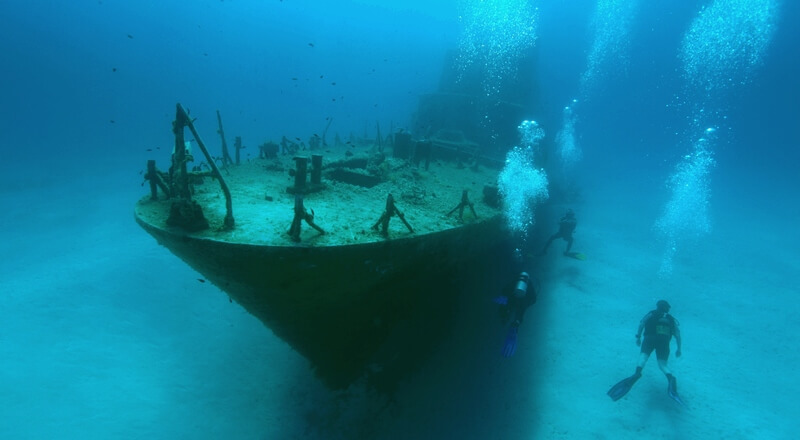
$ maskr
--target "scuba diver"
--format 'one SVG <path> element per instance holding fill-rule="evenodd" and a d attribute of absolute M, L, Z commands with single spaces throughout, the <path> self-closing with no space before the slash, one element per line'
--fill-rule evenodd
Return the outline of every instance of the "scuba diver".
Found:
<path fill-rule="evenodd" d="M 508 322 L 509 318 L 513 318 L 513 322 L 509 328 L 505 341 L 503 349 L 503 357 L 511 357 L 515 352 L 517 344 L 517 337 L 518 329 L 524 317 L 525 312 L 530 305 L 535 304 L 537 297 L 537 293 L 527 272 L 521 272 L 519 278 L 514 286 L 513 294 L 506 296 L 498 296 L 493 301 L 503 306 L 501 311 L 503 318 L 503 323 Z"/>
<path fill-rule="evenodd" d="M 551 243 L 557 238 L 561 238 L 568 242 L 564 255 L 569 256 L 573 241 L 573 237 L 572 235 L 576 227 L 577 223 L 573 209 L 568 209 L 564 217 L 561 218 L 559 222 L 559 231 L 551 236 L 546 243 L 540 255 L 545 255 Z"/>
<path fill-rule="evenodd" d="M 607 393 L 614 402 L 625 396 L 642 374 L 642 370 L 653 350 L 655 350 L 659 368 L 666 375 L 668 382 L 668 395 L 677 402 L 684 405 L 677 393 L 677 386 L 676 379 L 667 366 L 667 362 L 670 351 L 670 342 L 673 335 L 677 344 L 676 357 L 681 357 L 681 338 L 678 321 L 669 313 L 671 306 L 666 300 L 658 300 L 656 309 L 647 313 L 640 322 L 636 335 L 637 346 L 641 346 L 641 354 L 640 361 L 633 375 L 615 384 Z M 644 332 L 644 340 L 642 341 L 642 332 Z"/>

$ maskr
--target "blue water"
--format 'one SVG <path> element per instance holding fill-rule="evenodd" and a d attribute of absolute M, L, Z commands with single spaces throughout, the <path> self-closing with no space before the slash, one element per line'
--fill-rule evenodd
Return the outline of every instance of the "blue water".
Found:
<path fill-rule="evenodd" d="M 800 189 L 800 109 L 800 9 L 793 1 L 723 0 L 671 2 L 619 1 L 359 1 L 241 0 L 178 2 L 4 0 L 0 6 L 0 146 L 0 256 L 0 438 L 499 438 L 793 438 L 796 432 L 797 351 L 791 346 L 798 312 Z M 479 94 L 501 96 L 527 51 L 535 50 L 536 70 L 526 81 L 537 85 L 530 116 L 546 133 L 538 143 L 503 146 L 536 149 L 522 165 L 549 179 L 549 193 L 543 197 L 541 182 L 520 182 L 517 190 L 532 197 L 530 229 L 524 245 L 534 247 L 552 232 L 567 206 L 577 211 L 575 250 L 588 254 L 585 262 L 561 257 L 562 241 L 554 242 L 549 255 L 532 261 L 543 288 L 520 330 L 520 346 L 511 360 L 499 356 L 503 335 L 490 300 L 508 282 L 515 255 L 488 256 L 455 284 L 465 292 L 453 333 L 425 365 L 403 382 L 391 400 L 358 386 L 334 393 L 316 380 L 308 362 L 253 318 L 137 227 L 131 215 L 133 203 L 146 193 L 140 173 L 147 160 L 171 148 L 175 102 L 189 108 L 206 140 L 216 139 L 216 110 L 221 111 L 227 134 L 241 136 L 251 152 L 262 142 L 318 134 L 332 117 L 331 133 L 362 135 L 378 122 L 385 131 L 410 126 L 420 96 L 439 88 L 445 56 L 455 49 L 460 63 L 486 66 Z M 611 403 L 604 391 L 632 371 L 639 356 L 631 338 L 639 320 L 661 297 L 669 300 L 683 328 L 684 355 L 669 361 L 688 407 L 678 408 L 665 394 L 666 383 L 652 358 L 630 396 Z M 569 124 L 571 136 L 556 136 Z"/>

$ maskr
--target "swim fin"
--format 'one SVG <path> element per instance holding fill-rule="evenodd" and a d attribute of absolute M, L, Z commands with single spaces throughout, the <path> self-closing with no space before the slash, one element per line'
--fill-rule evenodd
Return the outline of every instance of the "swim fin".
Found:
<path fill-rule="evenodd" d="M 686 406 L 685 405 L 680 398 L 677 393 L 677 384 L 676 378 L 671 374 L 667 374 L 668 384 L 668 395 L 674 400 L 682 406 Z"/>
<path fill-rule="evenodd" d="M 512 325 L 509 330 L 506 337 L 503 349 L 503 357 L 507 358 L 512 356 L 515 352 L 517 343 L 517 337 L 518 327 L 513 325 Z"/>
<path fill-rule="evenodd" d="M 578 260 L 584 261 L 587 257 L 586 254 L 581 253 L 577 252 L 569 252 L 564 255 Z"/>
<path fill-rule="evenodd" d="M 626 395 L 641 376 L 641 367 L 637 367 L 635 374 L 622 380 L 613 386 L 611 388 L 607 393 L 612 400 L 616 401 L 620 399 Z"/>

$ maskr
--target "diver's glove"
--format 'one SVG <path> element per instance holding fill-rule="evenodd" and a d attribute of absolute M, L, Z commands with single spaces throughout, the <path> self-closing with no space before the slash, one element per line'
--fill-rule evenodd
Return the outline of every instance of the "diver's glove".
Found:
<path fill-rule="evenodd" d="M 508 303 L 508 297 L 506 296 L 501 295 L 493 298 L 493 302 L 500 305 L 507 305 Z"/>

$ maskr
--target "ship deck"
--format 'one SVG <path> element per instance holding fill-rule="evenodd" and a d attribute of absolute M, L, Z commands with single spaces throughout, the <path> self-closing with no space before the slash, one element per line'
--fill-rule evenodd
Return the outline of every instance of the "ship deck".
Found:
<path fill-rule="evenodd" d="M 194 237 L 234 243 L 271 246 L 300 246 L 321 247 L 355 245 L 384 241 L 385 237 L 372 228 L 385 210 L 387 196 L 392 193 L 396 205 L 414 230 L 413 235 L 396 216 L 391 219 L 388 230 L 389 239 L 397 239 L 443 231 L 497 216 L 501 211 L 482 202 L 484 185 L 495 185 L 498 171 L 485 166 L 467 167 L 450 161 L 431 160 L 428 170 L 404 160 L 387 157 L 381 165 L 385 177 L 382 182 L 370 188 L 328 179 L 332 163 L 376 154 L 367 149 L 345 146 L 313 152 L 323 155 L 322 181 L 326 188 L 303 196 L 305 208 L 314 212 L 314 222 L 325 230 L 327 234 L 321 234 L 303 222 L 300 243 L 294 243 L 288 233 L 294 214 L 294 195 L 286 191 L 295 183 L 289 171 L 295 168 L 294 156 L 284 155 L 268 159 L 252 158 L 222 170 L 222 174 L 231 191 L 235 229 L 228 231 L 222 229 L 225 212 L 225 197 L 217 181 L 205 176 L 202 184 L 196 184 L 193 197 L 201 207 L 211 226 L 202 232 L 189 233 L 167 226 L 166 221 L 172 201 L 159 194 L 159 200 L 151 201 L 149 196 L 142 198 L 136 205 L 136 216 L 142 221 L 158 228 Z M 466 208 L 460 221 L 457 211 L 450 215 L 446 215 L 461 202 L 462 190 L 467 190 L 479 219 Z"/>

